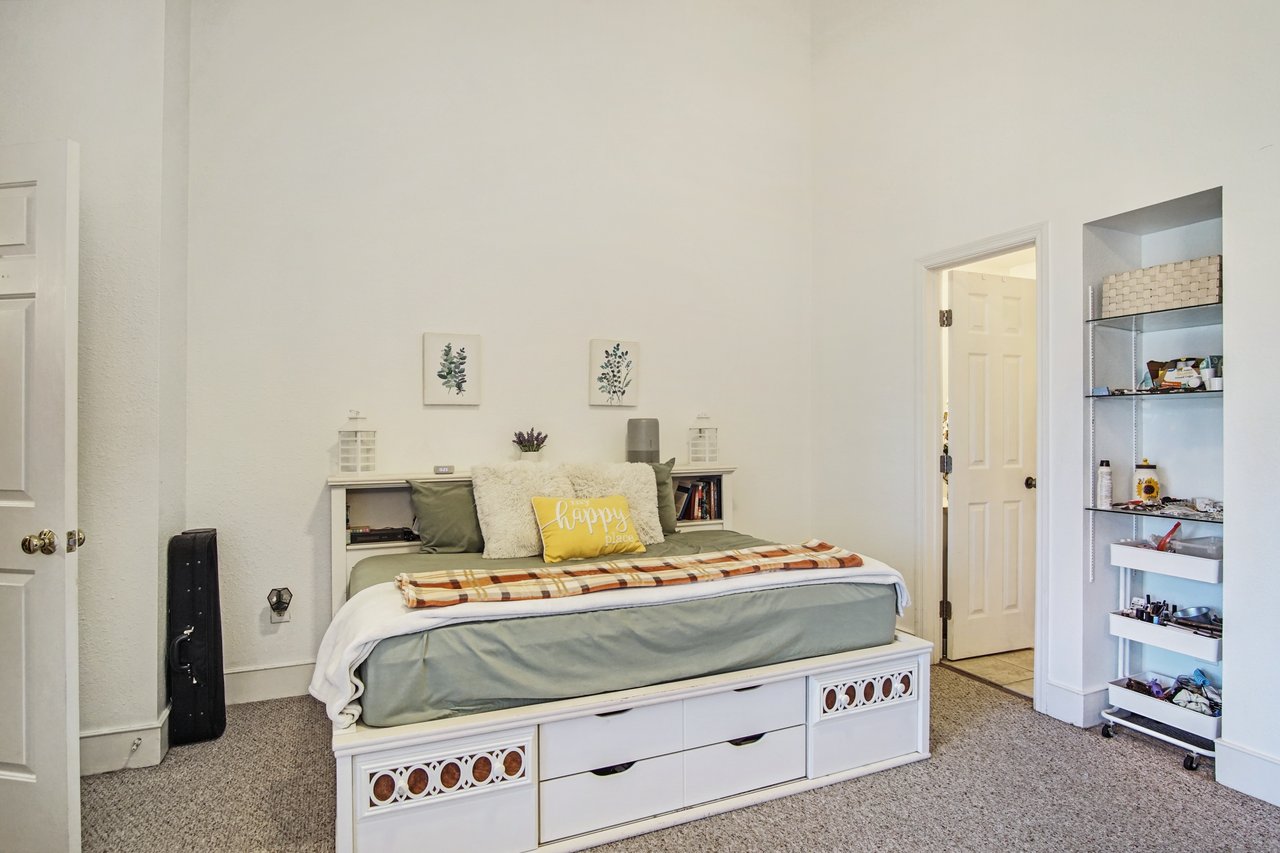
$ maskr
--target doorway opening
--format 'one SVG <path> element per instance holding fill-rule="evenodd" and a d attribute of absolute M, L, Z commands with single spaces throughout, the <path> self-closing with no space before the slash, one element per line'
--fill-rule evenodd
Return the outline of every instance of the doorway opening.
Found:
<path fill-rule="evenodd" d="M 933 510 L 941 514 L 940 564 L 942 603 L 939 609 L 942 661 L 951 667 L 1030 698 L 1034 696 L 1036 583 L 1037 349 L 1037 246 L 1031 244 L 935 270 L 939 314 L 937 383 L 933 390 L 941 417 L 937 425 L 942 446 L 939 499 Z"/>

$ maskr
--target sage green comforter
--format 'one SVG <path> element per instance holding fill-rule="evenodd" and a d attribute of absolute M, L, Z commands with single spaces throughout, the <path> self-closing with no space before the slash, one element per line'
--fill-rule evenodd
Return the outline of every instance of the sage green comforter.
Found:
<path fill-rule="evenodd" d="M 893 586 L 842 583 L 743 592 L 715 598 L 598 612 L 585 612 L 456 625 L 381 641 L 361 666 L 363 723 L 373 726 L 391 726 L 636 687 L 885 644 L 893 640 L 896 598 Z M 354 567 L 349 583 L 349 595 L 403 572 L 430 571 L 433 567 L 472 568 L 543 565 L 539 557 L 487 561 L 477 554 L 412 554 L 369 557 Z M 761 540 L 726 530 L 670 534 L 664 543 L 648 546 L 644 556 L 671 556 L 768 544 Z"/>

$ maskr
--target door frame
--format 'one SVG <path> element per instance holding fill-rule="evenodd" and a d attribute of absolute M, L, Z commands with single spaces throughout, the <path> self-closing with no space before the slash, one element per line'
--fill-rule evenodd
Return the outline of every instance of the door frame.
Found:
<path fill-rule="evenodd" d="M 916 356 L 916 439 L 919 476 L 917 486 L 924 511 L 919 514 L 916 561 L 922 606 L 916 612 L 916 634 L 934 643 L 933 662 L 941 660 L 942 620 L 934 601 L 942 601 L 942 483 L 937 461 L 942 454 L 940 381 L 941 337 L 939 329 L 941 271 L 1031 246 L 1036 249 L 1036 387 L 1036 476 L 1047 469 L 1049 454 L 1049 427 L 1050 347 L 1048 254 L 1049 250 L 1049 223 L 1045 221 L 918 258 L 915 263 L 915 310 L 918 318 Z M 1042 686 L 1049 642 L 1047 592 L 1051 532 L 1048 493 L 1039 490 L 1036 507 L 1034 669 L 1034 707 L 1042 711 Z"/>

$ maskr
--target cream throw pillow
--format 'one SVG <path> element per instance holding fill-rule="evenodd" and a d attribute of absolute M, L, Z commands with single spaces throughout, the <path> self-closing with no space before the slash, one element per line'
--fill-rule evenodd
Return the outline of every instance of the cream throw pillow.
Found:
<path fill-rule="evenodd" d="M 484 557 L 496 559 L 540 555 L 543 549 L 532 501 L 535 496 L 574 494 L 573 485 L 563 472 L 562 466 L 523 462 L 477 466 L 471 470 L 477 514 L 484 540 Z"/>
<path fill-rule="evenodd" d="M 601 498 L 619 494 L 626 498 L 634 526 L 641 542 L 647 545 L 664 542 L 664 536 L 657 506 L 657 488 L 654 470 L 648 463 L 625 463 L 565 464 L 563 468 L 573 486 L 572 494 L 578 498 Z M 556 492 L 543 492 L 544 495 L 565 494 Z"/>

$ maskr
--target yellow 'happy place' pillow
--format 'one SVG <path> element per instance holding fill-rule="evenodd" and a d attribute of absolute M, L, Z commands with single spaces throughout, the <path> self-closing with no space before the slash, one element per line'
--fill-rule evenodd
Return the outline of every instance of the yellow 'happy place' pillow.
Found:
<path fill-rule="evenodd" d="M 545 563 L 555 563 L 568 559 L 620 554 L 643 553 L 645 549 L 633 525 L 627 500 L 621 494 L 606 497 L 585 499 L 550 497 L 533 497 L 532 502 L 543 545 L 543 558 Z"/>

